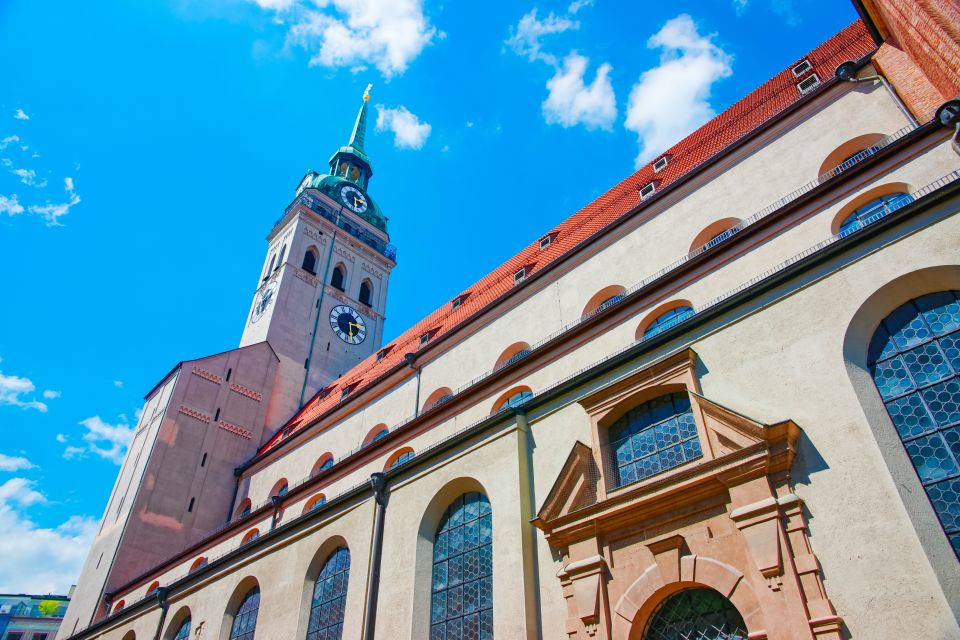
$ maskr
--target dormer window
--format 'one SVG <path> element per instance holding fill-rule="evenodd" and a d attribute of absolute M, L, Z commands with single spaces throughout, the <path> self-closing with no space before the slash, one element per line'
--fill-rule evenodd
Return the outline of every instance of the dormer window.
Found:
<path fill-rule="evenodd" d="M 527 268 L 523 267 L 514 274 L 514 283 L 515 285 L 521 282 L 526 278 L 527 272 Z"/>
<path fill-rule="evenodd" d="M 656 185 L 652 182 L 641 188 L 640 193 L 641 201 L 646 200 L 654 195 L 656 191 Z"/>
<path fill-rule="evenodd" d="M 664 169 L 668 165 L 669 161 L 669 156 L 665 155 L 655 161 L 653 165 L 654 172 L 659 172 Z"/>
<path fill-rule="evenodd" d="M 792 72 L 794 76 L 798 78 L 812 70 L 812 65 L 808 59 L 804 59 L 799 63 L 792 68 Z"/>
<path fill-rule="evenodd" d="M 393 345 L 389 345 L 383 348 L 377 352 L 376 357 L 376 361 L 379 362 L 393 349 Z"/>
<path fill-rule="evenodd" d="M 343 388 L 341 395 L 341 400 L 345 400 L 355 389 L 359 383 L 352 383 Z"/>
<path fill-rule="evenodd" d="M 539 244 L 539 248 L 541 252 L 551 245 L 557 234 L 558 233 L 554 232 L 547 235 L 540 239 Z"/>
<path fill-rule="evenodd" d="M 429 342 L 433 335 L 434 331 L 428 331 L 421 335 L 419 339 L 419 346 L 423 346 Z"/>
<path fill-rule="evenodd" d="M 464 293 L 454 298 L 451 302 L 451 310 L 455 310 L 459 308 L 467 298 L 469 295 L 469 293 Z"/>
<path fill-rule="evenodd" d="M 814 73 L 798 83 L 797 88 L 801 95 L 806 95 L 820 85 L 820 78 Z"/>

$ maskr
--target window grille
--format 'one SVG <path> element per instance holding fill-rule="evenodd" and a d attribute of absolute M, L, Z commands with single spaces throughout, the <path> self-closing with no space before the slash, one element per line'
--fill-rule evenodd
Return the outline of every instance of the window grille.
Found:
<path fill-rule="evenodd" d="M 542 251 L 549 247 L 551 245 L 555 235 L 556 234 L 552 233 L 547 235 L 540 239 L 539 244 L 539 249 Z"/>
<path fill-rule="evenodd" d="M 643 201 L 654 195 L 656 191 L 656 187 L 654 183 L 649 183 L 640 189 L 640 193 L 641 201 Z"/>
<path fill-rule="evenodd" d="M 255 631 L 260 600 L 260 591 L 258 587 L 253 587 L 244 598 L 234 618 L 231 629 L 229 640 L 253 640 Z"/>
<path fill-rule="evenodd" d="M 960 291 L 945 291 L 922 296 L 899 307 L 883 320 L 874 335 L 869 348 L 868 364 L 877 388 L 907 453 L 956 554 L 960 557 Z"/>
<path fill-rule="evenodd" d="M 813 67 L 808 59 L 804 59 L 798 64 L 793 67 L 792 70 L 793 75 L 798 78 L 810 71 Z"/>
<path fill-rule="evenodd" d="M 616 469 L 616 486 L 621 487 L 678 466 L 701 456 L 702 452 L 689 398 L 686 393 L 676 393 L 660 397 L 642 404 L 629 411 L 609 427 L 608 435 Z"/>
<path fill-rule="evenodd" d="M 449 506 L 440 523 L 434 544 L 431 604 L 431 639 L 459 640 L 468 638 L 493 640 L 492 539 L 492 515 L 489 500 L 481 493 L 471 492 L 460 496 Z"/>
<path fill-rule="evenodd" d="M 658 172 L 664 169 L 668 164 L 669 160 L 668 156 L 663 156 L 655 161 L 653 167 L 654 171 Z"/>
<path fill-rule="evenodd" d="M 345 607 L 350 565 L 350 553 L 346 547 L 338 547 L 327 559 L 315 583 L 311 607 L 307 636 L 307 640 L 338 640 L 342 637 Z"/>
<path fill-rule="evenodd" d="M 815 73 L 800 81 L 797 85 L 797 89 L 801 95 L 806 95 L 820 85 L 820 80 L 817 74 Z"/>
<path fill-rule="evenodd" d="M 746 626 L 741 615 L 730 601 L 718 592 L 711 589 L 698 587 L 684 590 L 667 598 L 655 612 L 643 636 L 644 640 L 747 640 Z"/>
<path fill-rule="evenodd" d="M 514 275 L 514 285 L 524 280 L 526 276 L 526 268 L 524 267 L 517 271 Z"/>

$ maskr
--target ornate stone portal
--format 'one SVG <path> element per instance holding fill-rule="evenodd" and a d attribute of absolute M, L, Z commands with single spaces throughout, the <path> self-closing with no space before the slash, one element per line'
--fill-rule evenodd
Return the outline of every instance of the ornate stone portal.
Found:
<path fill-rule="evenodd" d="M 743 617 L 750 640 L 771 638 L 840 639 L 842 621 L 826 596 L 818 563 L 807 538 L 802 502 L 790 486 L 790 473 L 801 429 L 789 420 L 766 426 L 702 397 L 694 372 L 695 354 L 689 349 L 580 401 L 593 423 L 593 446 L 577 442 L 534 522 L 564 562 L 559 577 L 568 606 L 567 633 L 569 638 L 640 640 L 659 606 L 671 595 L 691 587 L 709 587 L 729 600 Z M 700 458 L 619 488 L 606 434 L 608 427 L 628 410 L 645 401 L 679 391 L 688 392 L 703 454 Z"/>

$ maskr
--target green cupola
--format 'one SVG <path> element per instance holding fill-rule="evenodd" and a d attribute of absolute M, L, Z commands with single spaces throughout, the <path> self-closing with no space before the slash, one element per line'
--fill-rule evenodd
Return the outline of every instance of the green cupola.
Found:
<path fill-rule="evenodd" d="M 330 169 L 330 175 L 343 178 L 366 190 L 373 172 L 371 163 L 364 149 L 370 93 L 372 86 L 368 84 L 363 96 L 363 102 L 356 119 L 348 144 L 339 148 L 333 155 L 329 161 Z"/>

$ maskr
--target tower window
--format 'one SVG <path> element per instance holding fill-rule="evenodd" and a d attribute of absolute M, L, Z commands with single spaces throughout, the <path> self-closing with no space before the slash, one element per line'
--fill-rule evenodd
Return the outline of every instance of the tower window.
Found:
<path fill-rule="evenodd" d="M 284 261 L 286 249 L 286 245 L 284 244 L 281 249 L 279 254 L 279 258 L 275 268 L 277 271 L 281 267 Z"/>
<path fill-rule="evenodd" d="M 317 253 L 312 247 L 305 252 L 301 267 L 304 270 L 316 276 Z"/>
<path fill-rule="evenodd" d="M 274 267 L 276 262 L 276 254 L 273 254 L 270 259 L 269 266 L 263 278 L 264 281 L 268 279 L 270 274 L 274 271 Z"/>
<path fill-rule="evenodd" d="M 363 304 L 367 306 L 372 306 L 372 285 L 368 280 L 364 280 L 361 284 L 359 294 L 359 301 Z"/>
<path fill-rule="evenodd" d="M 359 167 L 351 164 L 349 172 L 348 179 L 356 183 L 359 179 L 361 174 Z"/>
<path fill-rule="evenodd" d="M 344 292 L 345 270 L 342 265 L 337 265 L 333 271 L 330 284 L 335 288 Z"/>
<path fill-rule="evenodd" d="M 215 422 L 219 420 L 220 412 L 220 408 L 218 407 L 215 412 L 214 420 Z"/>
<path fill-rule="evenodd" d="M 204 453 L 202 457 L 201 464 L 201 465 L 199 466 L 204 467 L 207 459 L 207 453 Z"/>
<path fill-rule="evenodd" d="M 337 171 L 337 175 L 341 177 L 345 177 L 348 169 L 349 163 L 344 162 L 340 161 Z"/>
<path fill-rule="evenodd" d="M 195 501 L 195 498 L 192 497 L 190 500 L 188 507 L 188 512 L 192 512 Z"/>
<path fill-rule="evenodd" d="M 230 381 L 231 376 L 232 372 L 232 368 L 228 368 L 225 378 L 226 381 Z"/>

